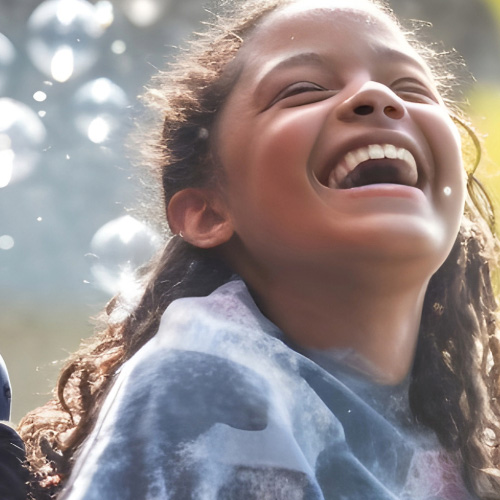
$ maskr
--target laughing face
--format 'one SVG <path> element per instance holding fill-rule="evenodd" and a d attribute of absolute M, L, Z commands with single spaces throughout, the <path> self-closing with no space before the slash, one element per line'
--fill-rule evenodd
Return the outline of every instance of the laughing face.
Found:
<path fill-rule="evenodd" d="M 427 279 L 444 261 L 456 237 L 464 204 L 464 180 L 458 133 L 438 93 L 429 69 L 392 21 L 376 10 L 349 8 L 343 0 L 332 0 L 317 5 L 300 1 L 268 16 L 243 44 L 235 62 L 241 66 L 241 73 L 218 119 L 216 151 L 226 174 L 224 197 L 235 233 L 236 247 L 233 257 L 238 271 L 246 268 L 271 274 L 278 269 L 310 272 L 355 266 L 361 262 L 378 264 L 411 259 Z"/>

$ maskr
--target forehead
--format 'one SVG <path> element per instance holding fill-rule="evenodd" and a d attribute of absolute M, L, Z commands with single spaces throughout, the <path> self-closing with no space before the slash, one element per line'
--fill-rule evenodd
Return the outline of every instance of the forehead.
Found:
<path fill-rule="evenodd" d="M 298 0 L 275 10 L 263 18 L 249 38 L 248 43 L 278 31 L 294 29 L 298 31 L 310 24 L 316 24 L 316 29 L 320 29 L 321 24 L 334 24 L 335 30 L 340 30 L 348 24 L 350 28 L 354 27 L 360 29 L 356 34 L 370 37 L 373 32 L 377 32 L 376 36 L 382 35 L 386 38 L 405 42 L 404 36 L 393 20 L 379 8 L 367 0 Z M 330 34 L 334 35 L 333 30 L 329 29 Z"/>
<path fill-rule="evenodd" d="M 362 0 L 315 0 L 305 1 L 299 0 L 283 7 L 265 17 L 245 41 L 236 58 L 240 63 L 244 71 L 250 69 L 255 73 L 264 73 L 281 60 L 302 53 L 316 53 L 320 56 L 328 57 L 333 51 L 343 55 L 346 59 L 352 56 L 359 59 L 365 56 L 373 61 L 374 56 L 391 54 L 405 56 L 414 60 L 431 76 L 426 64 L 408 42 L 400 29 L 389 16 L 369 2 Z"/>

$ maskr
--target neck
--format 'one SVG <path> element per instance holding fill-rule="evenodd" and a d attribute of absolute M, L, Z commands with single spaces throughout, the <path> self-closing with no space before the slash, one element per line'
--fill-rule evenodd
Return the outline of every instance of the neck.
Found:
<path fill-rule="evenodd" d="M 325 350 L 334 349 L 348 350 L 352 352 L 351 360 L 353 367 L 381 384 L 396 384 L 403 380 L 411 368 L 418 334 L 422 307 L 427 282 L 414 282 L 401 271 L 393 274 L 393 279 L 384 272 L 382 279 L 367 281 L 363 274 L 344 276 L 303 277 L 299 275 L 274 277 L 263 283 L 253 277 L 247 280 L 256 297 L 258 304 L 266 315 L 294 342 L 302 347 Z"/>

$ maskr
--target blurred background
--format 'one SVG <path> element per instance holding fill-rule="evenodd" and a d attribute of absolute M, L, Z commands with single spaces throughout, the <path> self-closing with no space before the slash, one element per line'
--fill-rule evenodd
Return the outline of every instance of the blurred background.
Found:
<path fill-rule="evenodd" d="M 126 145 L 128 135 L 142 112 L 137 99 L 148 79 L 172 57 L 174 47 L 198 28 L 205 15 L 203 0 L 0 0 L 0 352 L 9 368 L 13 390 L 13 420 L 16 424 L 26 412 L 48 400 L 63 359 L 94 331 L 89 318 L 97 313 L 119 287 L 126 285 L 130 270 L 147 259 L 162 243 L 161 235 L 139 218 L 137 208 L 141 184 L 134 171 Z M 466 90 L 474 122 L 485 142 L 488 154 L 479 174 L 493 191 L 500 193 L 500 185 L 496 168 L 500 163 L 500 0 L 391 0 L 397 15 L 432 22 L 431 36 L 462 55 L 477 81 Z"/>

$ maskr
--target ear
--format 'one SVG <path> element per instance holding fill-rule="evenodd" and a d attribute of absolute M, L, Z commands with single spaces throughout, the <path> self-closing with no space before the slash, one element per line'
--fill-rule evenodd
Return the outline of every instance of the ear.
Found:
<path fill-rule="evenodd" d="M 176 193 L 171 199 L 167 208 L 167 217 L 173 233 L 177 234 L 181 233 L 184 240 L 193 245 L 202 248 L 211 248 L 226 242 L 231 238 L 234 232 L 231 220 L 225 206 L 212 190 L 204 188 L 187 188 Z"/>

